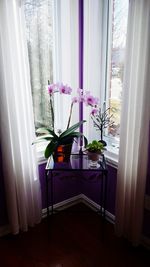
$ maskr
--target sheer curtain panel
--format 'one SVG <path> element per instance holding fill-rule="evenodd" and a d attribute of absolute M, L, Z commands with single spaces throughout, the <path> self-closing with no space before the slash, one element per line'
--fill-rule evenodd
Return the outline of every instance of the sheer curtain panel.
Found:
<path fill-rule="evenodd" d="M 67 127 L 68 114 L 70 109 L 71 97 L 78 95 L 76 90 L 79 86 L 79 70 L 78 72 L 79 64 L 78 31 L 79 30 L 78 17 L 78 1 L 74 0 L 65 0 L 61 1 L 59 0 L 55 0 L 54 3 L 54 61 L 54 82 L 62 82 L 69 85 L 73 90 L 71 96 L 68 95 L 67 97 L 64 95 L 55 94 L 54 100 L 55 102 L 55 127 L 59 129 L 63 130 Z M 71 125 L 79 121 L 79 113 L 78 104 L 75 104 L 73 110 Z"/>
<path fill-rule="evenodd" d="M 123 102 L 121 124 L 119 161 L 117 187 L 116 208 L 116 231 L 118 235 L 123 235 L 129 239 L 136 246 L 140 241 L 140 237 L 142 229 L 142 223 L 144 208 L 144 201 L 147 166 L 148 140 L 150 113 L 149 101 L 150 101 L 150 41 L 150 32 L 149 28 L 150 22 L 150 0 L 130 0 L 129 7 L 128 29 L 127 36 L 126 70 L 125 71 L 123 95 Z"/>
<path fill-rule="evenodd" d="M 84 59 L 83 82 L 83 89 L 86 91 L 90 91 L 92 95 L 99 98 L 99 104 L 101 107 L 103 106 L 105 82 L 106 55 L 107 43 L 107 30 L 108 4 L 109 0 L 103 1 L 105 0 L 85 0 L 84 3 Z M 99 131 L 98 133 L 93 126 L 93 123 L 90 117 L 90 113 L 91 109 L 87 107 L 84 108 L 84 113 L 83 117 L 87 120 L 86 125 L 84 125 L 84 132 L 90 142 L 93 139 L 100 139 Z M 92 128 L 91 126 L 92 123 Z"/>
<path fill-rule="evenodd" d="M 28 61 L 27 50 L 25 36 L 24 14 L 22 10 L 21 1 L 15 0 L 1 0 L 0 3 L 0 92 L 0 128 L 3 166 L 4 172 L 5 188 L 9 221 L 12 233 L 17 234 L 20 229 L 24 231 L 28 230 L 28 226 L 32 226 L 40 221 L 41 215 L 41 196 L 38 173 L 35 151 L 35 147 L 31 145 L 35 138 L 34 131 L 33 113 Z"/>

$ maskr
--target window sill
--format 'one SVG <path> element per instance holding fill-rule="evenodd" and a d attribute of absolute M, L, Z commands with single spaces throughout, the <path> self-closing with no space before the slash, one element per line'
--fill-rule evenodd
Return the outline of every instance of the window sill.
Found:
<path fill-rule="evenodd" d="M 106 160 L 106 162 L 108 165 L 117 169 L 118 167 L 118 154 L 117 154 L 113 152 L 112 153 L 109 149 L 104 152 L 104 153 Z"/>
<path fill-rule="evenodd" d="M 44 155 L 44 151 L 48 142 L 44 142 L 36 144 L 36 150 L 38 163 L 39 165 L 45 163 L 46 163 L 47 160 L 45 159 Z"/>
<path fill-rule="evenodd" d="M 104 152 L 107 164 L 117 169 L 118 168 L 118 164 L 119 150 L 119 140 L 117 138 L 113 137 L 105 136 L 104 139 L 105 140 L 107 144 L 106 151 Z"/>

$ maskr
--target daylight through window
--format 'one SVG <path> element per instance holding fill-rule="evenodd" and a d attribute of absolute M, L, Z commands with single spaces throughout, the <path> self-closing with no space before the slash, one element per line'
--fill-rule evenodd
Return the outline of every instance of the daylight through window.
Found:
<path fill-rule="evenodd" d="M 46 89 L 48 79 L 52 84 L 54 75 L 54 57 L 53 53 L 55 44 L 54 41 L 54 18 L 53 20 L 54 12 L 54 0 L 24 0 L 27 40 L 29 60 L 32 92 L 35 124 L 35 128 L 42 127 L 49 127 L 51 124 L 51 115 L 49 103 L 49 97 Z M 119 142 L 120 126 L 120 120 L 122 97 L 123 76 L 124 72 L 125 56 L 126 40 L 127 26 L 128 8 L 129 0 L 110 0 L 111 10 L 108 26 L 108 50 L 105 46 L 107 56 L 106 72 L 102 75 L 107 77 L 107 83 L 103 91 L 106 96 L 104 100 L 106 107 L 110 107 L 110 114 L 113 114 L 113 118 L 114 124 L 104 133 L 112 140 L 111 143 Z M 88 42 L 92 42 L 92 40 L 86 40 L 87 46 L 89 46 Z M 56 19 L 60 22 L 61 18 L 58 15 Z M 61 53 L 64 55 L 65 51 L 62 49 Z M 101 12 L 98 16 L 102 16 Z M 90 19 L 87 23 L 91 23 Z M 57 65 L 61 65 L 57 61 Z M 97 27 L 97 34 L 99 30 Z M 90 61 L 87 61 L 88 65 Z M 89 75 L 93 75 L 90 72 Z"/>
<path fill-rule="evenodd" d="M 120 128 L 120 116 L 121 112 L 122 94 L 123 79 L 125 59 L 126 37 L 127 30 L 127 26 L 128 8 L 129 0 L 113 0 L 112 7 L 111 30 L 111 37 L 112 37 L 110 42 L 111 50 L 110 48 L 111 53 L 110 57 L 109 68 L 110 72 L 108 74 L 108 95 L 107 99 L 108 105 L 110 108 L 110 113 L 114 115 L 113 116 L 112 120 L 114 121 L 113 127 L 112 125 L 108 130 L 108 135 L 115 138 L 117 142 L 119 140 Z"/>
<path fill-rule="evenodd" d="M 25 0 L 24 3 L 26 26 L 27 40 L 29 60 L 30 70 L 31 84 L 33 100 L 34 117 L 35 123 L 35 128 L 46 126 L 44 127 L 48 127 L 51 123 L 51 115 L 49 105 L 49 99 L 48 94 L 46 88 L 48 79 L 52 84 L 53 80 L 53 41 L 54 43 L 53 36 L 53 0 Z"/>

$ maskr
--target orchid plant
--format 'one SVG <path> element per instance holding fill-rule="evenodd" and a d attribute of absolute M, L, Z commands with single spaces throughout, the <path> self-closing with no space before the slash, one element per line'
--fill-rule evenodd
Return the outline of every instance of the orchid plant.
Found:
<path fill-rule="evenodd" d="M 71 95 L 73 89 L 69 86 L 61 83 L 51 84 L 50 85 L 48 81 L 48 92 L 50 99 L 50 107 L 52 118 L 52 123 L 50 128 L 40 128 L 35 131 L 39 134 L 44 134 L 44 135 L 37 137 L 36 141 L 34 143 L 40 142 L 45 140 L 49 141 L 49 142 L 45 150 L 45 157 L 47 158 L 52 155 L 59 145 L 63 145 L 67 144 L 72 143 L 75 137 L 82 137 L 84 138 L 85 146 L 87 145 L 87 140 L 85 136 L 81 133 L 76 131 L 84 122 L 85 124 L 85 120 L 83 120 L 77 123 L 70 127 L 70 125 L 73 109 L 74 104 L 82 102 L 87 106 L 91 106 L 92 110 L 96 108 L 98 104 L 98 98 L 92 96 L 90 92 L 89 91 L 84 93 L 82 89 L 77 89 L 77 96 L 73 97 L 71 101 L 70 108 L 69 116 L 67 125 L 66 130 L 62 132 L 61 130 L 57 131 L 55 131 L 55 118 L 53 102 L 54 96 L 55 93 L 59 93 L 65 95 Z"/>

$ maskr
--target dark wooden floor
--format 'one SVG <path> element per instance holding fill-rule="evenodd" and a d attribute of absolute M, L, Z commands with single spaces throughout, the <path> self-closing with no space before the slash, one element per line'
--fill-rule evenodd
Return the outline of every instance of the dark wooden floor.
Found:
<path fill-rule="evenodd" d="M 139 267 L 150 266 L 150 252 L 141 247 L 135 249 L 125 241 L 116 237 L 114 233 L 114 229 L 112 224 L 108 223 L 105 224 L 105 229 L 103 229 L 103 225 L 100 218 L 97 214 L 80 204 L 71 211 L 63 212 L 54 215 L 48 230 L 47 220 L 45 219 L 38 225 L 27 232 L 14 236 L 9 235 L 0 239 L 0 266 L 3 267 L 79 267 L 123 267 L 134 266 Z M 103 230 L 103 236 L 102 233 L 102 228 Z"/>

